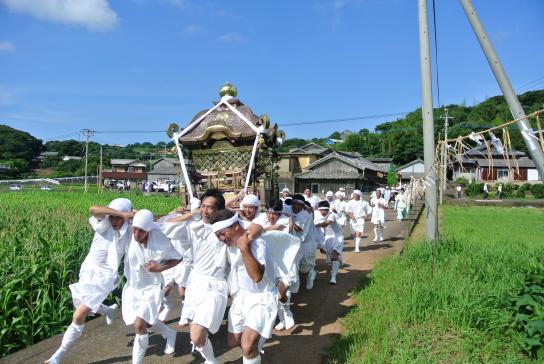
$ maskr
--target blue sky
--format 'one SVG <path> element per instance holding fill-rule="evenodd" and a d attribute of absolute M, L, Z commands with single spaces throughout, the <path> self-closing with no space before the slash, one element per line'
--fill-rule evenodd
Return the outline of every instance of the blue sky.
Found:
<path fill-rule="evenodd" d="M 266 113 L 291 137 L 309 138 L 327 136 L 335 130 L 370 128 L 396 117 L 299 126 L 281 126 L 288 123 L 395 113 L 415 110 L 421 102 L 417 16 L 417 0 L 248 1 L 166 0 L 0 0 L 0 122 L 28 132 L 44 140 L 78 138 L 79 129 L 88 128 L 101 131 L 116 130 L 163 130 L 171 121 L 185 126 L 198 111 L 211 106 L 218 97 L 218 88 L 227 80 L 238 86 L 239 98 L 257 114 Z M 544 21 L 544 0 L 474 0 L 474 4 L 515 88 L 537 80 L 524 89 L 544 89 Z M 500 92 L 458 1 L 436 0 L 440 97 L 441 104 L 465 102 L 469 106 Z M 93 140 L 109 144 L 167 140 L 166 133 L 148 134 L 97 134 Z"/>

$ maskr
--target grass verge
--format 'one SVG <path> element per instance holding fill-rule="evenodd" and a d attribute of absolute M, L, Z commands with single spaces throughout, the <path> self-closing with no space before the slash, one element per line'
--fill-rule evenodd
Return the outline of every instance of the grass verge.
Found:
<path fill-rule="evenodd" d="M 330 349 L 329 362 L 334 363 L 470 363 L 474 362 L 511 363 L 532 362 L 524 353 L 520 335 L 515 330 L 512 301 L 522 287 L 527 275 L 538 263 L 539 257 L 543 257 L 544 214 L 543 210 L 488 207 L 463 207 L 445 206 L 443 210 L 442 240 L 435 244 L 417 242 L 408 245 L 403 255 L 388 258 L 378 264 L 370 276 L 371 284 L 355 293 L 356 307 L 343 319 L 344 333 Z"/>

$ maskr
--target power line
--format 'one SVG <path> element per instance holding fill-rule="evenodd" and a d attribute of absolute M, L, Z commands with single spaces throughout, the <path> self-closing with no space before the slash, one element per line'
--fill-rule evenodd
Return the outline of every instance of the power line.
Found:
<path fill-rule="evenodd" d="M 383 114 L 363 116 L 350 117 L 346 118 L 331 119 L 311 121 L 301 122 L 282 123 L 280 126 L 282 127 L 289 126 L 305 125 L 312 124 L 320 124 L 336 122 L 352 121 L 359 120 L 373 119 L 376 118 L 396 116 L 405 115 L 410 112 L 401 112 L 387 114 Z"/>
<path fill-rule="evenodd" d="M 524 84 L 516 88 L 516 90 L 518 90 L 526 88 L 527 86 L 532 87 L 534 86 L 529 86 L 536 82 L 539 83 L 541 83 L 537 81 L 544 80 L 544 76 L 542 76 L 538 78 Z"/>

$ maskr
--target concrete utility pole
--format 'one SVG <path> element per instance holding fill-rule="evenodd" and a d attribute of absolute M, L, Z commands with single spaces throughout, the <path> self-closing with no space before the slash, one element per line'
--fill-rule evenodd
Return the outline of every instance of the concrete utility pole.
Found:
<path fill-rule="evenodd" d="M 86 136 L 86 140 L 85 159 L 85 170 L 84 189 L 85 194 L 88 190 L 87 175 L 88 175 L 87 170 L 88 172 L 88 149 L 89 141 L 90 137 L 94 134 L 94 131 L 89 129 L 85 129 L 81 130 L 82 134 Z"/>
<path fill-rule="evenodd" d="M 100 164 L 99 168 L 98 187 L 98 193 L 101 193 L 103 184 L 102 181 L 102 172 L 103 154 L 103 147 L 104 146 L 100 145 Z"/>
<path fill-rule="evenodd" d="M 427 219 L 426 228 L 427 232 L 426 237 L 428 241 L 436 240 L 438 223 L 437 214 L 437 197 L 436 172 L 432 168 L 434 160 L 435 147 L 434 138 L 434 127 L 432 97 L 432 87 L 428 23 L 427 6 L 427 0 L 418 0 L 419 39 L 420 47 L 420 61 L 422 92 L 422 106 L 423 128 L 424 150 L 424 162 L 425 174 L 430 185 L 427 186 L 425 193 L 425 202 L 427 214 Z"/>
<path fill-rule="evenodd" d="M 517 123 L 526 145 L 539 173 L 540 180 L 544 182 L 544 153 L 535 137 L 524 111 L 515 93 L 489 38 L 470 0 L 460 0 L 462 6 L 491 68 L 504 96 L 512 114 L 515 119 L 521 119 Z"/>
<path fill-rule="evenodd" d="M 444 204 L 443 203 L 443 194 L 445 189 L 447 189 L 447 146 L 446 142 L 443 143 L 442 150 L 441 163 L 443 168 L 442 173 L 442 182 L 440 192 L 440 205 Z M 449 119 L 453 119 L 453 117 L 449 117 L 447 108 L 444 109 L 445 116 L 442 116 L 441 119 L 444 119 L 444 141 L 448 140 L 448 133 Z"/>

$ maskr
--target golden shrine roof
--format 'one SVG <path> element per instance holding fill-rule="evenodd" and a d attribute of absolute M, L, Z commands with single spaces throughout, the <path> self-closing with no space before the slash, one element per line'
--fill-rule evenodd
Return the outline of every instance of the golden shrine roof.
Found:
<path fill-rule="evenodd" d="M 180 137 L 180 142 L 184 145 L 191 145 L 202 144 L 211 139 L 215 140 L 228 139 L 232 142 L 236 141 L 240 142 L 253 141 L 256 134 L 254 130 L 241 118 L 226 105 L 222 104 L 207 115 L 187 133 Z M 220 94 L 222 98 L 219 102 L 224 101 L 234 108 L 254 125 L 257 126 L 259 118 L 251 109 L 235 97 L 237 93 L 235 87 L 228 83 L 221 87 Z M 197 113 L 186 127 L 197 121 L 211 109 L 204 109 Z M 213 104 L 217 105 L 218 101 Z"/>

